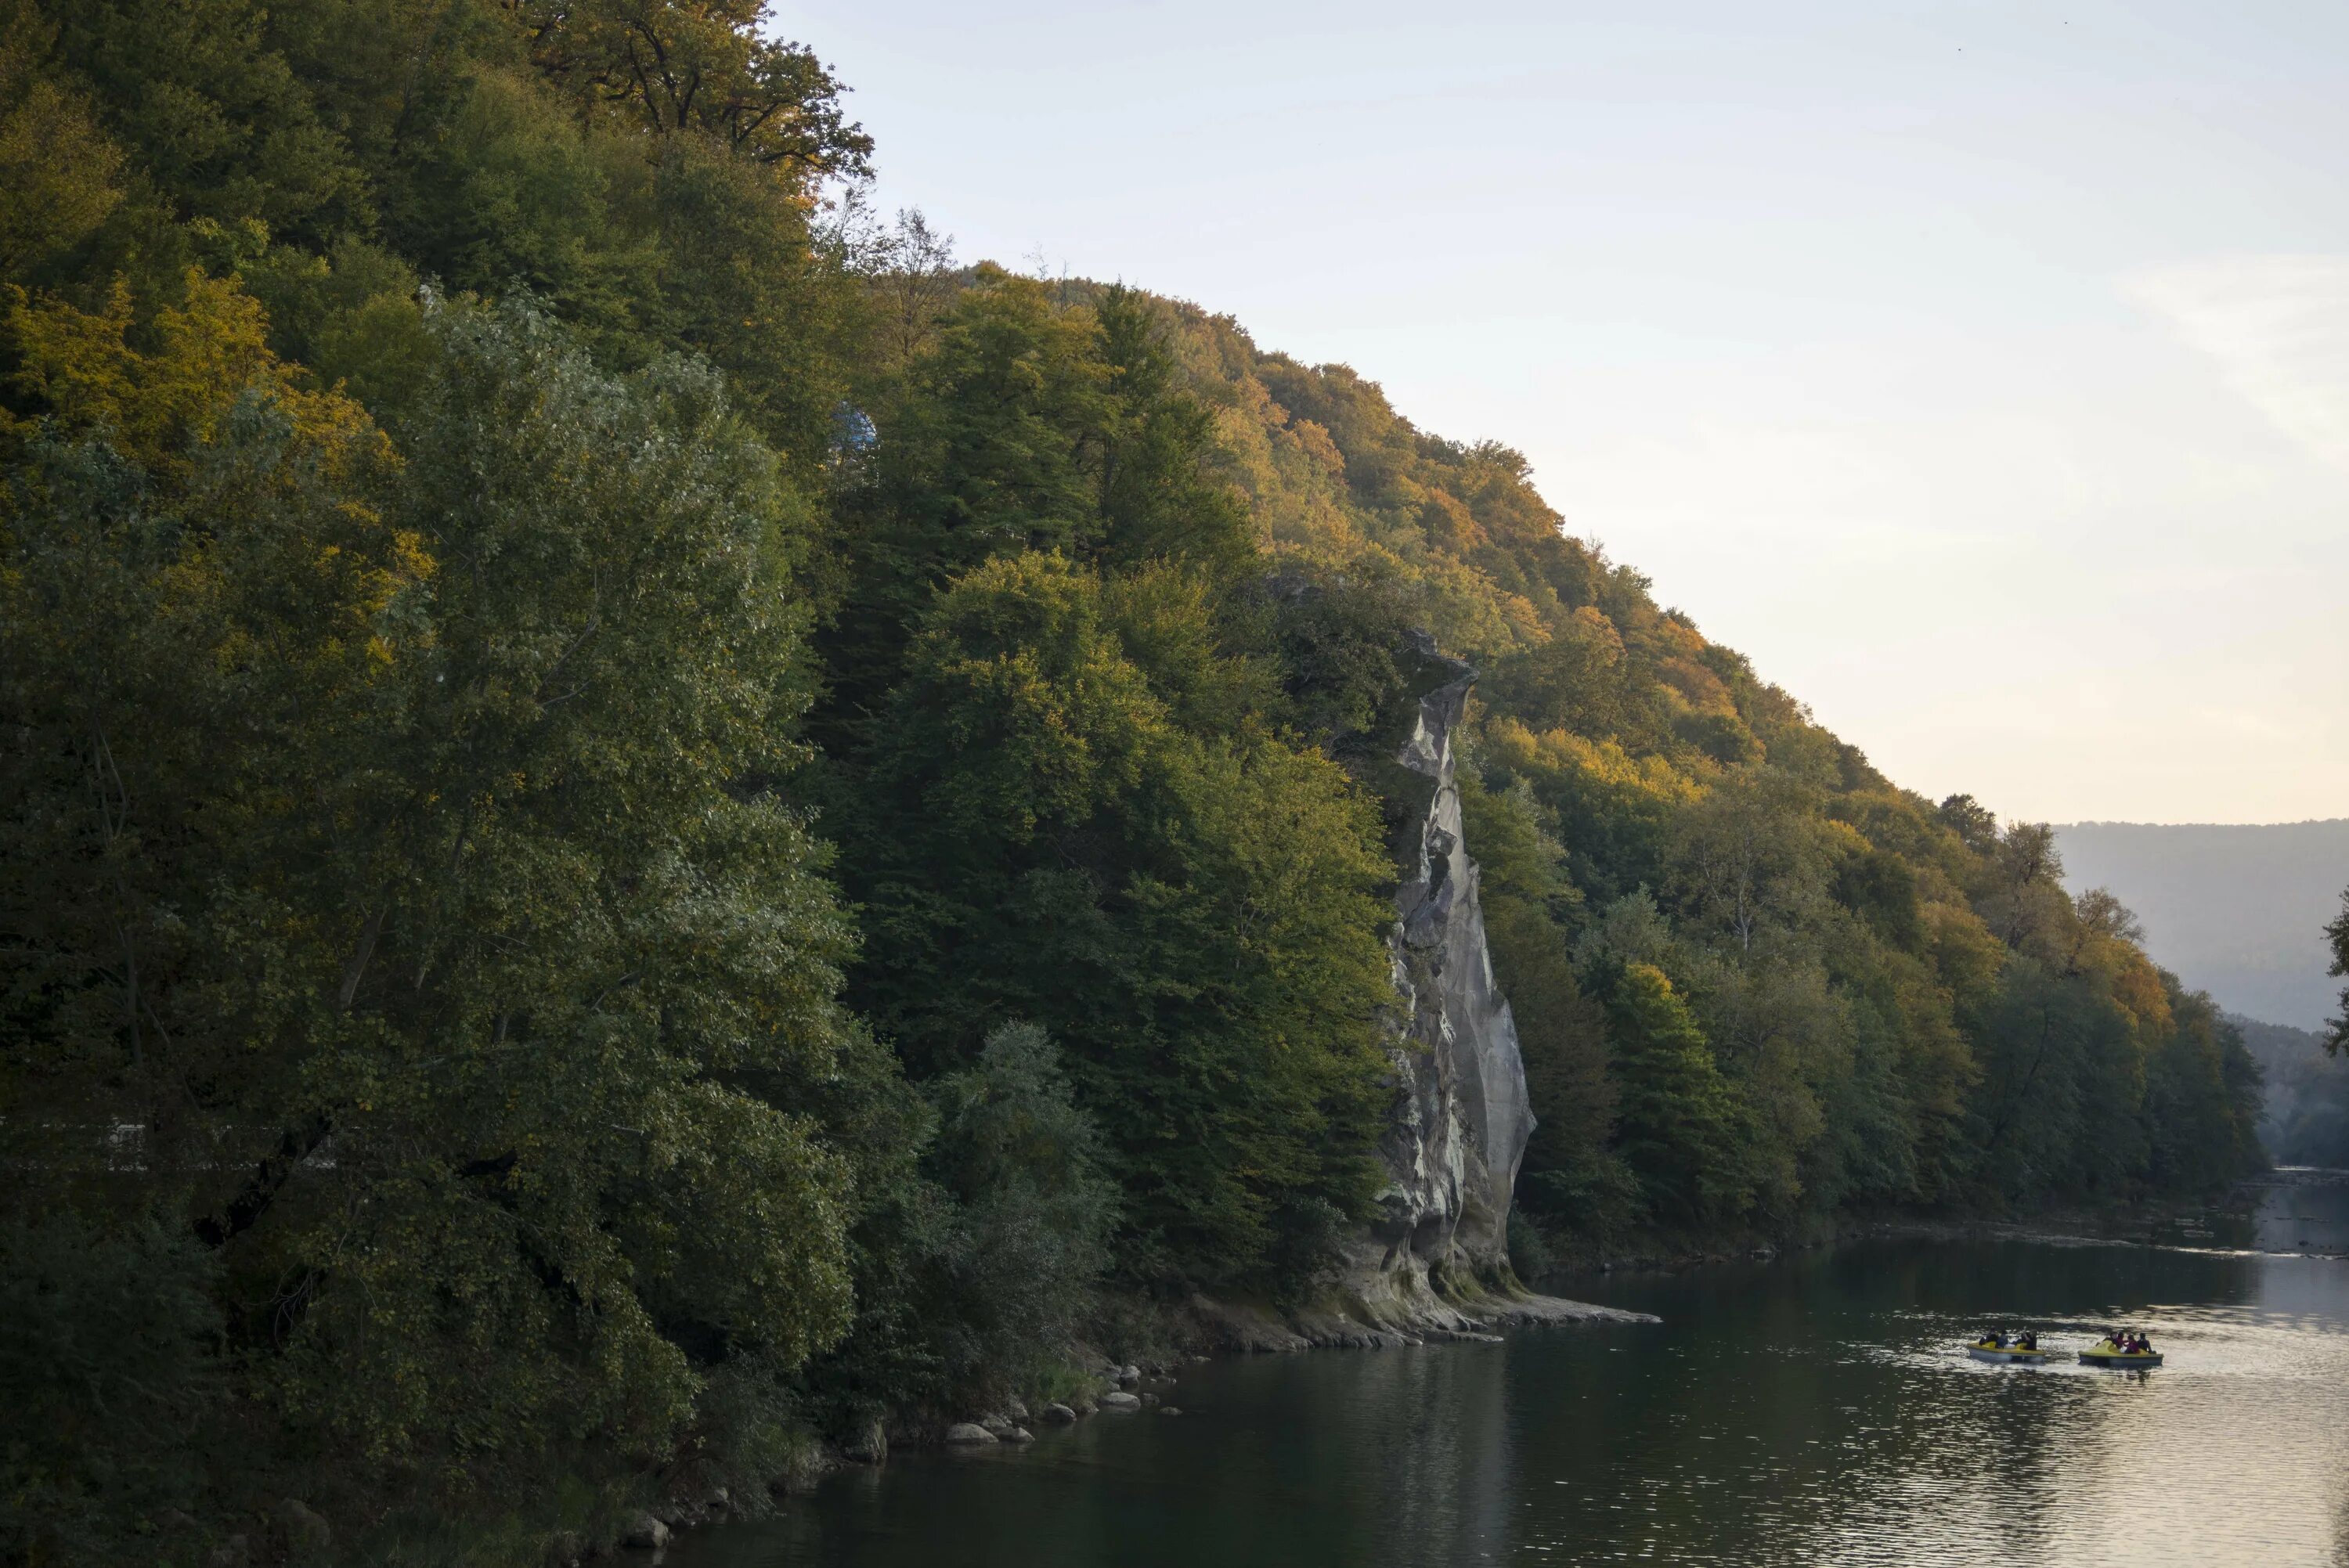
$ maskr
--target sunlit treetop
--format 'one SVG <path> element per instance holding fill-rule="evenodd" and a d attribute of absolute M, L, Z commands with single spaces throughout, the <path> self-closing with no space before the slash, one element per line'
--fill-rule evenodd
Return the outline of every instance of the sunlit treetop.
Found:
<path fill-rule="evenodd" d="M 866 175 L 873 141 L 841 108 L 842 87 L 807 46 L 761 36 L 764 0 L 503 0 L 504 8 L 526 28 L 538 68 L 623 119 L 633 119 L 657 135 L 693 131 L 721 137 L 738 152 L 781 169 L 798 184 Z"/>

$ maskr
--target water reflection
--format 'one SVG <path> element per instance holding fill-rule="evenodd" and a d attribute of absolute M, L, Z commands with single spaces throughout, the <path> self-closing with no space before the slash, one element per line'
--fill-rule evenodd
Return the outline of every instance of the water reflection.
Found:
<path fill-rule="evenodd" d="M 2009 1242 L 1876 1244 L 1764 1265 L 1583 1284 L 1585 1294 L 1664 1315 L 1664 1326 L 1530 1334 L 1506 1344 L 1231 1361 L 1198 1369 L 1176 1392 L 1186 1416 L 1098 1418 L 1024 1450 L 920 1458 L 828 1487 L 776 1522 L 691 1537 L 669 1555 L 675 1568 L 964 1563 L 1402 1564 L 1503 1563 L 2231 1564 L 2349 1563 L 2349 1262 L 2331 1258 Z M 2118 1322 L 2146 1328 L 2169 1360 L 2149 1374 L 1985 1366 L 1954 1350 L 1983 1324 L 2028 1325 L 2074 1348 Z"/>

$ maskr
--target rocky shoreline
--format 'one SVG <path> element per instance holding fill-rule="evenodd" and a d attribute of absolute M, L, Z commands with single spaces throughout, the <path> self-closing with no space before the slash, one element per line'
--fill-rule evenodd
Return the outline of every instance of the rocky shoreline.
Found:
<path fill-rule="evenodd" d="M 1280 1315 L 1257 1306 L 1193 1297 L 1189 1311 L 1217 1349 L 1241 1353 L 1280 1353 L 1319 1348 L 1374 1349 L 1450 1342 L 1495 1342 L 1506 1328 L 1547 1325 L 1660 1321 L 1649 1315 L 1527 1292 L 1495 1293 L 1455 1300 L 1433 1298 L 1406 1316 L 1383 1316 L 1363 1309 L 1361 1304 L 1326 1305 Z"/>
<path fill-rule="evenodd" d="M 1184 1368 L 1213 1360 L 1216 1355 L 1290 1354 L 1317 1349 L 1383 1349 L 1458 1343 L 1499 1343 L 1509 1329 L 1547 1326 L 1661 1322 L 1655 1315 L 1513 1289 L 1478 1294 L 1462 1302 L 1433 1298 L 1408 1319 L 1377 1318 L 1356 1302 L 1283 1313 L 1263 1305 L 1193 1296 L 1168 1326 L 1181 1336 L 1182 1348 L 1123 1362 L 1101 1356 L 1091 1367 L 1096 1385 L 1090 1391 L 1033 1407 L 1015 1397 L 957 1420 L 910 1419 L 887 1427 L 880 1422 L 848 1444 L 818 1444 L 790 1474 L 776 1479 L 773 1489 L 781 1496 L 808 1491 L 829 1474 L 885 1463 L 893 1449 L 972 1449 L 1034 1442 L 1033 1425 L 1067 1425 L 1104 1414 L 1179 1418 L 1185 1412 L 1171 1398 Z M 721 1488 L 704 1498 L 677 1498 L 637 1514 L 613 1547 L 599 1551 L 578 1540 L 556 1543 L 554 1559 L 573 1568 L 626 1554 L 659 1551 L 682 1532 L 743 1516 Z"/>

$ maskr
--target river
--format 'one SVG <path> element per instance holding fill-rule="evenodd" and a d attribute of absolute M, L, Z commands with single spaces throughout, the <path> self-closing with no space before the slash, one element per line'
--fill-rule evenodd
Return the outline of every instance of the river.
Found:
<path fill-rule="evenodd" d="M 943 1568 L 996 1564 L 1222 1567 L 1488 1563 L 2349 1565 L 2349 1183 L 2304 1176 L 2265 1188 L 2257 1213 L 2175 1227 L 2176 1244 L 1882 1240 L 1749 1264 L 1574 1281 L 1573 1295 L 1661 1315 L 1662 1325 L 1524 1330 L 1504 1343 L 1228 1359 L 1195 1367 L 1161 1393 L 1182 1415 L 1103 1414 L 1018 1449 L 914 1455 L 833 1478 L 771 1520 L 689 1533 L 667 1553 L 667 1568 Z M 2035 1326 L 2052 1345 L 2075 1347 L 2112 1323 L 2144 1327 L 2168 1360 L 2147 1373 L 1991 1367 L 1956 1349 L 1976 1326 Z"/>

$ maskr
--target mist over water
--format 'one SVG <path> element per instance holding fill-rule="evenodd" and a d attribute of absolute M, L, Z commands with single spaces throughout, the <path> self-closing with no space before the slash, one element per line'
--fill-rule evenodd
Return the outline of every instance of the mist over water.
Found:
<path fill-rule="evenodd" d="M 1195 1368 L 1164 1394 L 1185 1415 L 1100 1416 L 1020 1449 L 913 1457 L 837 1479 L 772 1522 L 688 1535 L 668 1555 L 676 1568 L 964 1563 L 1402 1564 L 1503 1563 L 2209 1564 L 2349 1564 L 2349 1184 L 2302 1180 L 2271 1187 L 2254 1222 L 2182 1225 L 2177 1246 L 2016 1242 L 1875 1242 L 1778 1262 L 1578 1282 L 1578 1295 L 1662 1315 L 1664 1325 L 1524 1333 L 1505 1344 L 1228 1360 Z M 2169 1359 L 2152 1373 L 1989 1367 L 1962 1358 L 1957 1345 L 1982 1326 L 2032 1326 L 2067 1351 L 2116 1323 L 2143 1327 Z"/>

